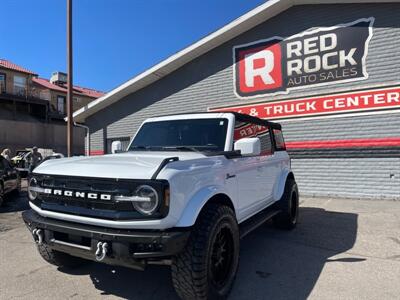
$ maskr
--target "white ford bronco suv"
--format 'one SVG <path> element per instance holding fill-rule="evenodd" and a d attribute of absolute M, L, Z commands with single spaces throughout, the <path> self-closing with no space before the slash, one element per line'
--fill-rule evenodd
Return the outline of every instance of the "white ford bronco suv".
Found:
<path fill-rule="evenodd" d="M 91 260 L 143 270 L 147 264 L 171 265 L 173 284 L 181 299 L 221 299 L 226 298 L 234 282 L 239 260 L 239 242 L 242 237 L 271 218 L 278 228 L 293 229 L 298 221 L 299 194 L 279 124 L 237 113 L 224 113 L 197 113 L 151 118 L 144 122 L 124 152 L 101 156 L 67 158 L 47 161 L 35 168 L 29 181 L 28 193 L 31 210 L 23 212 L 23 218 L 37 244 L 40 255 L 51 264 L 67 267 L 78 266 L 87 260 Z"/>

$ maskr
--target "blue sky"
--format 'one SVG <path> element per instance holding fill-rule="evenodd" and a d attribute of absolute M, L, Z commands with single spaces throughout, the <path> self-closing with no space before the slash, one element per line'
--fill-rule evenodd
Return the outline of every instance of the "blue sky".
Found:
<path fill-rule="evenodd" d="M 176 52 L 214 31 L 264 2 L 266 0 L 74 0 L 74 38 L 74 84 L 107 91 L 117 86 Z M 0 57 L 37 72 L 41 77 L 50 78 L 51 71 L 66 71 L 66 27 L 65 22 L 66 0 L 1 0 L 2 22 L 0 29 Z"/>

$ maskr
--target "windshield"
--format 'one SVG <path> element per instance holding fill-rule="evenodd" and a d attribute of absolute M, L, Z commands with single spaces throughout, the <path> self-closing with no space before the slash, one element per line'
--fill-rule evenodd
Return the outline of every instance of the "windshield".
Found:
<path fill-rule="evenodd" d="M 227 132 L 228 120 L 224 118 L 214 118 L 210 119 L 199 119 L 177 120 L 173 120 L 150 122 L 145 123 L 138 132 L 127 151 L 144 150 L 162 150 L 166 151 L 170 150 L 189 151 L 224 151 L 226 136 Z"/>

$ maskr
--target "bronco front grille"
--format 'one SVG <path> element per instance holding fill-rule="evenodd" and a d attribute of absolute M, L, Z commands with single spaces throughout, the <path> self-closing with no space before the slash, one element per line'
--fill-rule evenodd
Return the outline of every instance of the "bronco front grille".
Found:
<path fill-rule="evenodd" d="M 92 194 L 101 195 L 132 195 L 139 185 L 146 184 L 151 185 L 158 193 L 161 204 L 157 213 L 150 217 L 153 219 L 158 219 L 165 216 L 168 212 L 168 207 L 163 200 L 165 192 L 168 187 L 168 182 L 164 180 L 137 180 L 119 179 L 76 177 L 41 175 L 33 174 L 41 188 L 55 189 L 63 191 L 67 190 L 71 191 L 84 193 L 86 195 Z M 71 196 L 48 194 L 42 193 L 32 202 L 37 206 L 45 210 L 90 217 L 114 220 L 149 219 L 150 216 L 145 216 L 136 211 L 131 202 L 121 201 L 110 200 L 96 199 L 91 199 L 86 196 L 83 198 Z"/>

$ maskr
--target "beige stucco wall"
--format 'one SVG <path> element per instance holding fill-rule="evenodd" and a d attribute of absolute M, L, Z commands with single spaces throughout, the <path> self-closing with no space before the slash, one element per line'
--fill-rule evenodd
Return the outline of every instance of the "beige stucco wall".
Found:
<path fill-rule="evenodd" d="M 31 81 L 33 76 L 25 73 L 17 72 L 7 69 L 0 67 L 0 73 L 6 75 L 6 93 L 13 94 L 14 92 L 14 75 L 20 76 L 26 78 L 27 87 L 26 87 L 28 96 L 32 96 L 37 98 L 41 98 L 44 100 L 50 100 L 50 105 L 53 109 L 53 110 L 57 111 L 57 97 L 62 96 L 66 97 L 67 95 L 66 93 L 47 89 Z M 81 94 L 74 94 L 74 98 L 80 101 L 73 100 L 73 111 L 75 111 L 86 105 L 95 99 L 90 97 L 79 95 Z M 42 92 L 44 91 L 50 94 L 49 99 L 44 99 Z"/>
<path fill-rule="evenodd" d="M 28 93 L 31 91 L 32 87 L 32 75 L 27 74 L 25 73 L 17 72 L 7 69 L 1 68 L 0 66 L 0 73 L 5 74 L 6 76 L 6 92 L 12 94 L 14 93 L 14 76 L 20 76 L 26 78 L 27 85 L 26 89 L 27 88 Z"/>
<path fill-rule="evenodd" d="M 80 100 L 78 102 L 74 99 L 73 104 L 73 111 L 75 111 L 82 107 L 86 105 L 90 102 L 94 100 L 94 98 L 92 98 L 84 96 L 74 94 L 74 98 L 79 98 L 78 99 Z M 60 96 L 67 97 L 67 94 L 62 92 L 55 91 L 51 91 L 51 97 L 50 104 L 54 110 L 57 110 L 57 97 Z"/>

